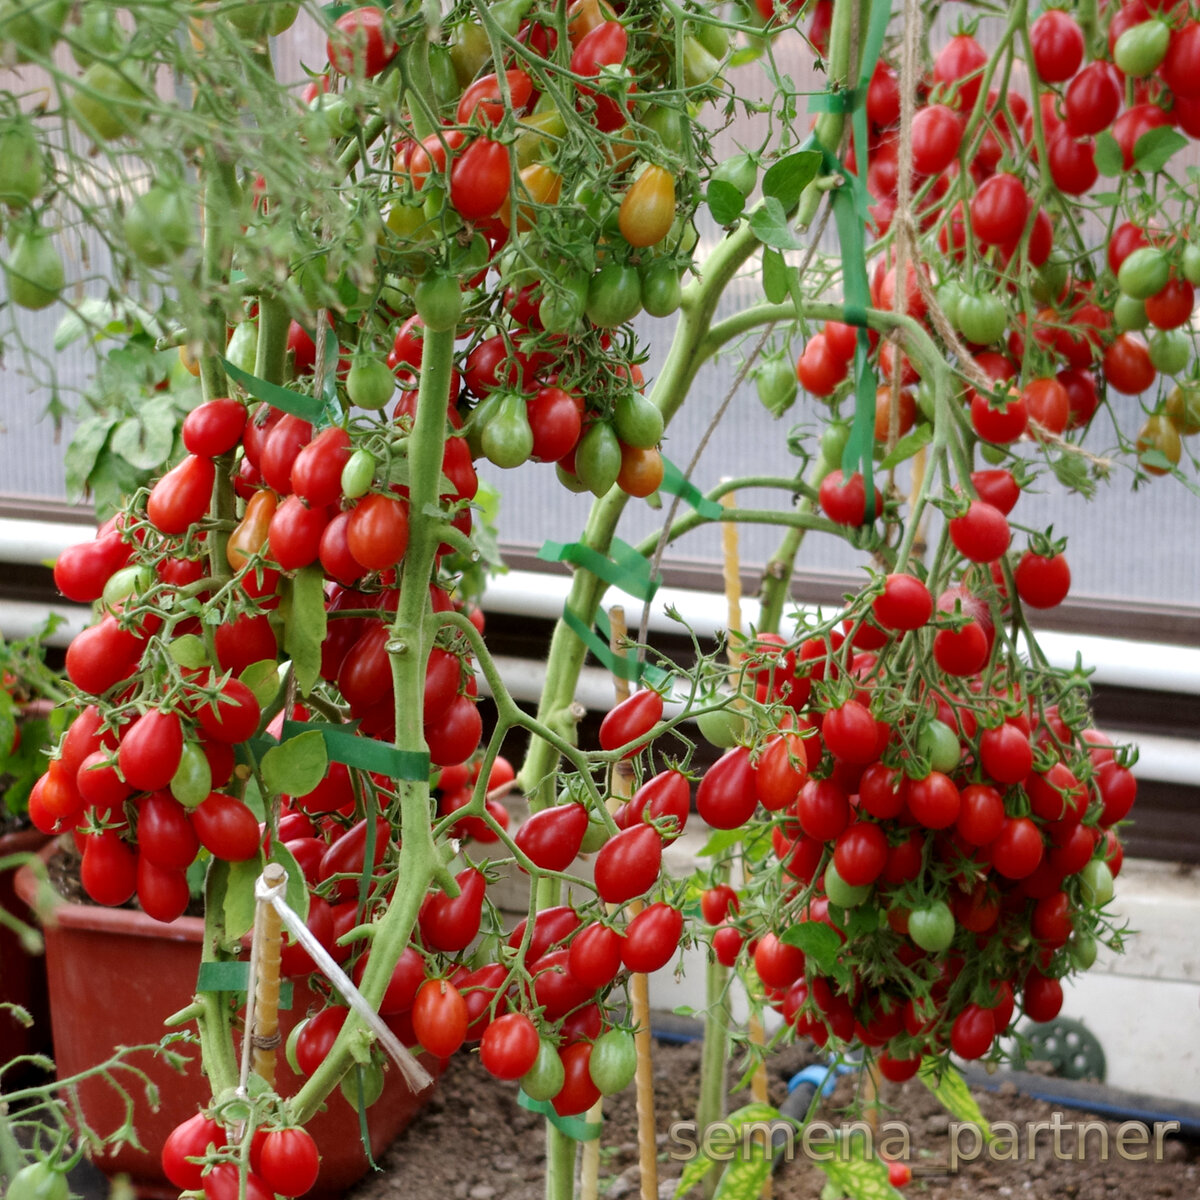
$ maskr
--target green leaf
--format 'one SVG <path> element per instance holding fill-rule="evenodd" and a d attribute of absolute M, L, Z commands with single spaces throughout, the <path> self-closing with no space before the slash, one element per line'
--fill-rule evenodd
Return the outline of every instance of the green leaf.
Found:
<path fill-rule="evenodd" d="M 888 470 L 912 457 L 922 448 L 932 442 L 933 432 L 932 424 L 923 424 L 918 426 L 906 435 L 898 440 L 890 452 L 885 456 L 880 465 L 881 469 Z"/>
<path fill-rule="evenodd" d="M 136 469 L 146 471 L 159 471 L 170 457 L 175 441 L 179 415 L 169 394 L 164 393 L 139 402 L 136 416 L 123 420 L 114 428 L 109 446 L 110 452 L 123 459 Z"/>
<path fill-rule="evenodd" d="M 1153 173 L 1161 170 L 1176 153 L 1190 144 L 1189 139 L 1171 126 L 1161 126 L 1145 132 L 1136 141 L 1134 147 L 1134 168 L 1145 173 Z"/>
<path fill-rule="evenodd" d="M 795 207 L 803 190 L 815 179 L 821 165 L 821 153 L 815 150 L 803 150 L 789 154 L 768 168 L 763 177 L 762 190 L 764 198 L 774 198 L 786 212 Z"/>
<path fill-rule="evenodd" d="M 67 491 L 70 498 L 75 499 L 84 494 L 97 461 L 104 449 L 116 420 L 113 416 L 97 415 L 85 420 L 79 425 L 66 450 L 64 458 Z"/>
<path fill-rule="evenodd" d="M 763 250 L 762 267 L 762 280 L 764 293 L 768 301 L 775 304 L 781 303 L 789 297 L 788 272 L 789 268 L 779 250 L 768 247 Z"/>
<path fill-rule="evenodd" d="M 284 868 L 287 873 L 287 880 L 284 899 L 288 906 L 303 920 L 307 920 L 309 900 L 309 892 L 303 871 L 286 845 L 274 838 L 269 861 Z"/>
<path fill-rule="evenodd" d="M 291 600 L 285 622 L 284 649 L 293 661 L 296 681 L 301 694 L 306 697 L 320 676 L 321 648 L 326 635 L 327 620 L 325 606 L 323 569 L 317 563 L 299 570 L 292 581 Z"/>
<path fill-rule="evenodd" d="M 835 967 L 842 944 L 842 940 L 834 929 L 822 922 L 814 921 L 804 921 L 791 926 L 780 935 L 780 940 L 787 944 L 800 948 L 808 958 L 825 974 L 831 973 Z"/>
<path fill-rule="evenodd" d="M 741 217 L 745 204 L 745 198 L 740 190 L 729 181 L 714 179 L 709 182 L 706 194 L 706 202 L 714 220 L 721 226 L 730 226 Z"/>
<path fill-rule="evenodd" d="M 676 1198 L 682 1197 L 701 1182 L 709 1173 L 716 1164 L 713 1160 L 702 1154 L 698 1155 L 687 1162 L 682 1172 L 674 1194 Z"/>
<path fill-rule="evenodd" d="M 751 1158 L 742 1158 L 740 1148 L 734 1160 L 730 1162 L 721 1178 L 714 1196 L 714 1200 L 756 1200 L 761 1196 L 764 1184 L 771 1173 L 773 1160 L 765 1155 L 765 1149 L 756 1141 L 752 1146 Z"/>
<path fill-rule="evenodd" d="M 309 730 L 270 749 L 263 755 L 261 766 L 263 779 L 272 795 L 302 796 L 312 791 L 323 779 L 329 761 L 323 736 L 318 730 Z"/>
<path fill-rule="evenodd" d="M 1116 206 L 1122 199 L 1120 192 L 1108 191 L 1109 192 L 1094 193 L 1090 194 L 1090 199 L 1098 204 L 1106 206 Z"/>
<path fill-rule="evenodd" d="M 804 249 L 807 243 L 790 226 L 789 220 L 781 202 L 774 197 L 766 197 L 762 207 L 754 211 L 750 219 L 751 228 L 755 235 L 764 245 L 783 250 L 790 249 Z"/>
<path fill-rule="evenodd" d="M 261 850 L 251 859 L 229 864 L 228 877 L 223 899 L 223 912 L 226 937 L 236 940 L 242 937 L 253 928 L 256 903 L 254 892 L 257 879 L 261 873 L 263 864 Z"/>
<path fill-rule="evenodd" d="M 736 1110 L 728 1116 L 726 1124 L 731 1131 L 733 1157 L 725 1160 L 728 1164 L 716 1194 L 726 1200 L 749 1200 L 760 1195 L 766 1176 L 758 1171 L 763 1166 L 769 1175 L 771 1160 L 765 1153 L 765 1139 L 761 1136 L 750 1136 L 750 1157 L 742 1154 L 742 1131 L 746 1125 L 773 1122 L 782 1119 L 778 1109 L 768 1104 L 752 1103 Z M 686 1164 L 674 1194 L 678 1198 L 702 1181 L 717 1162 L 702 1151 Z M 753 1177 L 759 1179 L 756 1190 L 747 1190 Z M 701 1132 L 701 1147 L 705 1135 Z"/>
<path fill-rule="evenodd" d="M 861 1157 L 845 1158 L 844 1153 L 826 1161 L 820 1160 L 815 1162 L 826 1175 L 839 1194 L 854 1200 L 903 1200 L 901 1193 L 890 1184 L 887 1165 L 879 1158 L 866 1159 Z"/>
<path fill-rule="evenodd" d="M 935 1059 L 925 1059 L 918 1076 L 948 1112 L 960 1122 L 977 1125 L 986 1143 L 994 1140 L 989 1124 L 977 1104 L 960 1072 L 952 1066 Z M 939 1075 L 939 1066 L 944 1068 Z"/>
<path fill-rule="evenodd" d="M 744 832 L 739 829 L 714 831 L 699 852 L 701 857 L 715 856 L 740 842 Z"/>
<path fill-rule="evenodd" d="M 278 691 L 280 679 L 276 660 L 265 659 L 251 664 L 242 671 L 239 676 L 240 681 L 250 688 L 261 708 L 265 708 L 274 698 Z"/>
<path fill-rule="evenodd" d="M 756 61 L 762 57 L 763 50 L 761 46 L 755 45 L 751 45 L 737 50 L 731 57 L 729 61 L 729 67 L 736 67 L 751 62 Z"/>
<path fill-rule="evenodd" d="M 1148 449 L 1141 452 L 1137 458 L 1142 465 L 1165 471 L 1172 471 L 1176 465 L 1162 451 L 1155 449 Z"/>
<path fill-rule="evenodd" d="M 1107 131 L 1103 131 L 1096 135 L 1096 142 L 1094 159 L 1098 170 L 1104 176 L 1120 176 L 1124 170 L 1124 159 L 1120 146 L 1113 135 Z"/>

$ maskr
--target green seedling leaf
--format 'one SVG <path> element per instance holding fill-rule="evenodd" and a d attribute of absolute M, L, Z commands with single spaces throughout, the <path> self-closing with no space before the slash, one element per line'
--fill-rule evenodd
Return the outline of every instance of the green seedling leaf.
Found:
<path fill-rule="evenodd" d="M 801 150 L 786 156 L 767 169 L 762 179 L 762 190 L 764 198 L 774 198 L 786 212 L 795 207 L 803 190 L 815 179 L 821 165 L 821 154 L 815 150 Z"/>
<path fill-rule="evenodd" d="M 729 181 L 713 179 L 708 183 L 706 199 L 712 217 L 720 226 L 730 226 L 741 217 L 745 204 L 745 199 L 740 190 Z"/>
<path fill-rule="evenodd" d="M 323 780 L 328 764 L 328 758 L 323 736 L 318 730 L 309 730 L 270 749 L 263 755 L 261 766 L 263 779 L 272 795 L 302 796 L 310 792 Z"/>

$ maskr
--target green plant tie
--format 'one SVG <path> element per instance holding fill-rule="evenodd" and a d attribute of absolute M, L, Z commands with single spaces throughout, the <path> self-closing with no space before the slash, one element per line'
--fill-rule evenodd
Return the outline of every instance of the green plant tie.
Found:
<path fill-rule="evenodd" d="M 248 961 L 205 961 L 200 964 L 196 991 L 201 992 L 226 993 L 246 993 L 248 989 L 250 965 Z M 288 980 L 281 980 L 279 1006 L 281 1010 L 290 1010 L 293 1002 L 293 993 L 292 982 Z"/>
<path fill-rule="evenodd" d="M 594 1140 L 600 1137 L 603 1127 L 603 1122 L 590 1122 L 574 1116 L 560 1116 L 550 1102 L 535 1100 L 519 1089 L 518 1094 L 518 1103 L 527 1110 L 541 1114 L 556 1128 L 566 1136 L 576 1141 L 583 1142 Z"/>
<path fill-rule="evenodd" d="M 322 424 L 327 420 L 327 408 L 325 403 L 317 398 L 299 393 L 261 379 L 241 369 L 223 357 L 221 361 L 227 374 L 252 396 L 282 411 L 307 421 L 315 426 Z"/>
<path fill-rule="evenodd" d="M 677 496 L 691 507 L 701 516 L 709 520 L 721 520 L 724 512 L 720 504 L 704 496 L 692 482 L 685 478 L 679 467 L 663 455 L 664 476 L 659 490 Z"/>
<path fill-rule="evenodd" d="M 567 562 L 583 568 L 610 584 L 643 601 L 651 600 L 662 581 L 652 578 L 649 561 L 633 547 L 615 537 L 612 542 L 612 557 L 607 557 L 581 542 L 563 543 L 547 541 L 538 552 L 538 559 L 549 562 Z"/>
<path fill-rule="evenodd" d="M 854 134 L 856 173 L 850 173 L 832 152 L 819 142 L 814 132 L 802 148 L 816 148 L 822 153 L 824 173 L 841 175 L 843 184 L 833 190 L 831 199 L 842 255 L 845 322 L 857 326 L 854 366 L 855 410 L 851 430 L 843 452 L 841 467 L 845 477 L 861 468 L 866 496 L 866 522 L 875 519 L 873 466 L 876 377 L 868 361 L 869 347 L 866 312 L 871 303 L 866 261 L 865 230 L 870 215 L 866 186 L 868 133 L 865 103 L 868 87 L 882 49 L 891 13 L 890 2 L 873 0 L 856 87 L 810 96 L 810 112 L 849 113 Z"/>
<path fill-rule="evenodd" d="M 563 621 L 587 647 L 594 657 L 611 673 L 630 682 L 645 681 L 657 690 L 665 685 L 669 678 L 668 673 L 660 668 L 631 657 L 614 653 L 611 649 L 611 626 L 606 614 L 602 611 L 597 612 L 596 625 L 600 632 L 591 628 L 566 604 L 563 611 Z"/>
<path fill-rule="evenodd" d="M 282 738 L 278 741 L 268 736 L 251 739 L 250 745 L 257 758 L 261 758 L 266 751 L 305 732 L 314 731 L 321 733 L 329 760 L 395 779 L 417 781 L 429 779 L 430 759 L 427 752 L 401 750 L 390 744 L 371 738 L 358 736 L 351 727 L 321 722 L 284 720 Z"/>

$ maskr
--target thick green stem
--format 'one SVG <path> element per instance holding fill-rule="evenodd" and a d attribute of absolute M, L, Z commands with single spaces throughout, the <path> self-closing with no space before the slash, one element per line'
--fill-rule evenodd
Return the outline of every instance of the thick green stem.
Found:
<path fill-rule="evenodd" d="M 226 316 L 219 294 L 219 287 L 227 282 L 232 260 L 232 246 L 227 233 L 227 225 L 237 190 L 236 175 L 232 164 L 218 159 L 206 178 L 204 196 L 204 236 L 201 267 L 203 285 L 212 291 L 213 295 L 207 306 L 201 348 L 198 358 L 203 398 L 207 400 L 228 395 L 228 381 L 219 358 L 224 346 Z"/>
<path fill-rule="evenodd" d="M 395 700 L 395 745 L 403 751 L 428 752 L 423 730 L 422 702 L 426 664 L 435 628 L 428 585 L 444 524 L 438 512 L 438 486 L 446 426 L 446 401 L 453 362 L 454 331 L 426 332 L 415 422 L 410 442 L 410 539 L 406 550 L 400 598 L 389 644 Z M 377 1006 L 412 932 L 421 903 L 441 864 L 431 830 L 428 778 L 396 780 L 400 820 L 399 887 L 383 916 L 376 922 L 371 952 L 359 987 L 368 1004 Z M 329 1055 L 296 1095 L 291 1106 L 296 1121 L 307 1121 L 346 1071 L 351 1061 L 350 1044 L 362 1022 L 351 1014 Z"/>
<path fill-rule="evenodd" d="M 287 342 L 290 319 L 286 305 L 279 297 L 263 295 L 259 300 L 258 332 L 254 372 L 257 377 L 272 383 L 283 384 L 286 364 Z"/>
<path fill-rule="evenodd" d="M 579 1144 L 547 1121 L 546 1128 L 547 1162 L 546 1167 L 546 1200 L 573 1200 L 574 1194 L 576 1150 Z"/>
<path fill-rule="evenodd" d="M 729 970 L 713 957 L 706 966 L 706 1005 L 700 1087 L 696 1112 L 697 1132 L 700 1138 L 725 1117 L 726 1068 L 730 1019 L 727 997 Z M 711 1171 L 704 1183 L 704 1195 L 711 1198 L 720 1177 Z"/>

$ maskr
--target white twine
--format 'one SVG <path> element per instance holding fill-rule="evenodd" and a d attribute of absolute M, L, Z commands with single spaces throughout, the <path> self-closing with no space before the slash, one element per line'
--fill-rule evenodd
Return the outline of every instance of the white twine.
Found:
<path fill-rule="evenodd" d="M 419 1091 L 431 1085 L 434 1080 L 422 1065 L 403 1045 L 392 1031 L 363 997 L 354 984 L 294 910 L 289 907 L 285 899 L 286 874 L 282 883 L 272 886 L 261 874 L 255 885 L 256 902 L 273 907 L 293 939 L 305 949 L 316 965 L 346 1001 L 348 1005 L 375 1034 L 412 1090 Z M 251 999 L 243 1050 L 242 1087 L 248 1078 L 249 1046 L 252 1038 L 253 1004 Z M 254 989 L 258 965 L 257 937 L 252 943 L 251 951 L 249 988 Z M 252 989 L 247 994 L 253 998 Z"/>

